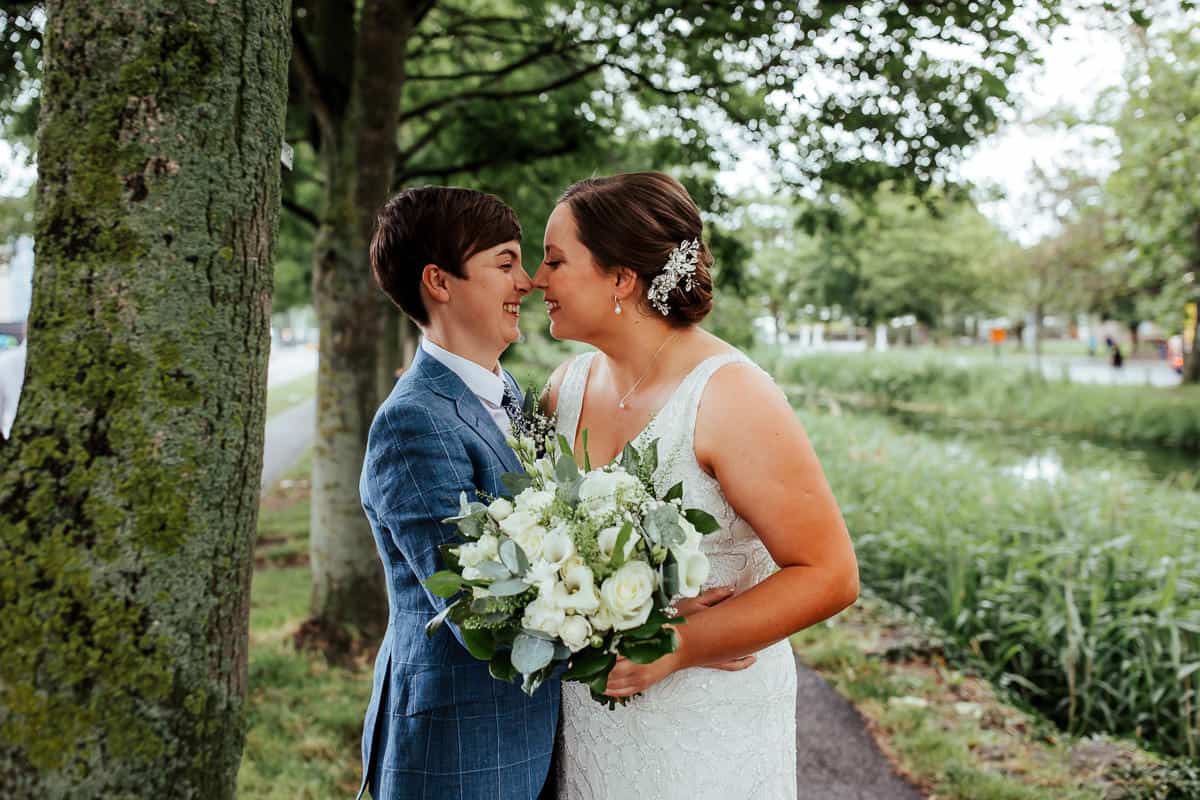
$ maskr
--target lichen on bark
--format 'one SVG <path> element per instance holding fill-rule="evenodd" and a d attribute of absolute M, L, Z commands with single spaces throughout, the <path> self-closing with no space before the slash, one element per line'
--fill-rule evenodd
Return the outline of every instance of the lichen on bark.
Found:
<path fill-rule="evenodd" d="M 36 265 L 26 384 L 11 439 L 0 447 L 0 797 L 232 797 L 241 750 L 250 557 L 256 518 L 269 332 L 271 250 L 279 201 L 279 155 L 290 43 L 286 0 L 245 0 L 237 4 L 192 0 L 119 0 L 103 3 L 48 2 L 36 214 Z"/>

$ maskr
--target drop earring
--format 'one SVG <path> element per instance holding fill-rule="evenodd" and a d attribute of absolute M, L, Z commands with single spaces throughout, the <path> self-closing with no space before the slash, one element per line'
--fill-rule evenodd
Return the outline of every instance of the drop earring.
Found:
<path fill-rule="evenodd" d="M 614 296 L 615 308 L 615 315 L 622 315 L 622 308 L 619 299 Z"/>

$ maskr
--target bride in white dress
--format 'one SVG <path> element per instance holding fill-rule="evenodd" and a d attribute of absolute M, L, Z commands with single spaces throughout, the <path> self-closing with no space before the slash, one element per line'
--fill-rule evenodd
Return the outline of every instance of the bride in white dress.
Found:
<path fill-rule="evenodd" d="M 566 362 L 552 376 L 545 401 L 581 460 L 584 430 L 593 467 L 610 462 L 630 440 L 640 447 L 658 440 L 659 465 L 653 479 L 660 492 L 683 480 L 686 506 L 705 508 L 723 527 L 704 539 L 712 568 L 707 585 L 733 589 L 709 592 L 681 609 L 687 616 L 676 652 L 646 666 L 621 659 L 608 679 L 607 695 L 632 700 L 612 710 L 592 700 L 584 684 L 564 683 L 557 791 L 566 800 L 689 800 L 796 797 L 795 667 L 787 636 L 839 612 L 858 597 L 857 566 L 846 528 L 813 450 L 793 411 L 770 377 L 736 349 L 696 326 L 712 307 L 711 261 L 697 208 L 680 183 L 662 173 L 639 173 L 584 180 L 567 189 L 546 225 L 544 260 L 533 280 L 544 291 L 554 338 L 587 342 L 597 349 Z"/>

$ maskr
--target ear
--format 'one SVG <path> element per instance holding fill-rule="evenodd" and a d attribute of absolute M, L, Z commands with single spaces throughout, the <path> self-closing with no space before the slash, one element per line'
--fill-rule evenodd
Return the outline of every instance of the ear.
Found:
<path fill-rule="evenodd" d="M 637 288 L 639 278 L 637 273 L 633 270 L 627 267 L 618 267 L 615 272 L 615 281 L 613 289 L 614 295 L 621 300 L 628 300 L 635 292 Z"/>
<path fill-rule="evenodd" d="M 431 299 L 440 303 L 449 303 L 450 295 L 446 274 L 437 266 L 433 264 L 427 264 L 423 269 L 421 277 L 421 285 Z"/>

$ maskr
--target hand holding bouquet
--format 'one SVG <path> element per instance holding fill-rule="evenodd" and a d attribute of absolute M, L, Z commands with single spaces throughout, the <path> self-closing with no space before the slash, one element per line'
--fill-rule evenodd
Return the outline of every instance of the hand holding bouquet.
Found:
<path fill-rule="evenodd" d="M 719 529 L 714 517 L 699 509 L 682 508 L 683 484 L 677 484 L 659 499 L 650 480 L 657 466 L 657 440 L 640 451 L 628 445 L 614 463 L 596 470 L 589 467 L 584 433 L 585 467 L 579 470 L 567 439 L 544 434 L 511 441 L 526 473 L 503 476 L 513 498 L 495 498 L 487 505 L 462 497 L 460 515 L 444 521 L 456 524 L 464 542 L 441 547 L 448 569 L 433 574 L 424 584 L 434 595 L 458 598 L 426 626 L 429 635 L 448 619 L 457 624 L 470 651 L 476 658 L 489 661 L 493 677 L 510 682 L 520 674 L 524 691 L 530 695 L 562 664 L 568 665 L 561 678 L 587 683 L 595 699 L 612 705 L 613 701 L 602 695 L 618 654 L 638 663 L 650 663 L 676 649 L 674 626 L 684 622 L 669 605 L 674 597 L 696 597 L 709 574 L 709 561 L 701 550 L 702 536 Z"/>

